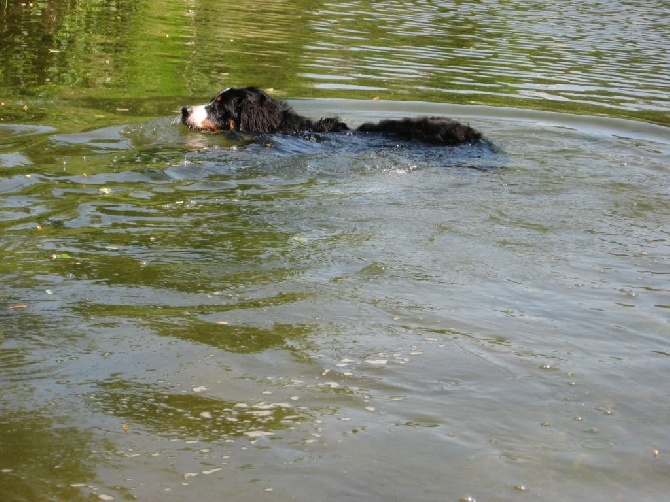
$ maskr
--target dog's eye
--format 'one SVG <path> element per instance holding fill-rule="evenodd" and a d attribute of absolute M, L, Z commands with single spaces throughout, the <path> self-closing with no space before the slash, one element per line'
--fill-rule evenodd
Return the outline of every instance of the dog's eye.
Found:
<path fill-rule="evenodd" d="M 221 102 L 222 98 L 221 95 L 217 95 L 215 98 L 215 99 L 217 102 Z"/>

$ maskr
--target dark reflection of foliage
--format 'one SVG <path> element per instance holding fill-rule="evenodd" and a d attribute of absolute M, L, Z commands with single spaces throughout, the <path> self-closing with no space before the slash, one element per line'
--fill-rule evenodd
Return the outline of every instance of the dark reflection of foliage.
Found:
<path fill-rule="evenodd" d="M 24 94 L 36 94 L 39 88 L 66 89 L 75 86 L 81 89 L 104 89 L 133 100 L 137 95 L 126 92 L 129 86 L 137 94 L 184 95 L 185 88 L 192 86 L 205 87 L 210 92 L 221 80 L 221 76 L 242 64 L 247 66 L 250 58 L 254 60 L 251 70 L 257 84 L 286 86 L 297 78 L 296 70 L 303 52 L 293 48 L 302 46 L 309 33 L 305 30 L 295 30 L 295 23 L 307 10 L 315 7 L 315 3 L 306 1 L 265 3 L 261 17 L 250 3 L 220 5 L 204 0 L 193 5 L 157 0 L 113 0 L 102 2 L 87 2 L 74 0 L 46 1 L 24 2 L 15 1 L 0 3 L 0 85 Z M 233 30 L 221 28 L 222 14 Z M 147 58 L 147 54 L 164 54 L 170 57 Z"/>
<path fill-rule="evenodd" d="M 298 410 L 286 403 L 239 403 L 206 397 L 195 394 L 175 393 L 162 389 L 121 381 L 100 383 L 101 390 L 89 396 L 93 406 L 98 407 L 105 413 L 125 419 L 131 428 L 140 426 L 159 434 L 173 438 L 177 436 L 184 439 L 199 439 L 207 441 L 213 441 L 244 436 L 255 431 L 272 432 L 289 428 L 296 423 L 309 419 L 302 410 Z"/>
<path fill-rule="evenodd" d="M 91 438 L 89 434 L 73 428 L 57 427 L 49 418 L 32 413 L 0 413 L 0 468 L 5 472 L 0 472 L 0 499 L 4 501 L 25 502 L 48 500 L 66 500 L 71 501 L 84 500 L 78 489 L 70 486 L 71 484 L 91 482 L 94 478 L 94 473 L 91 467 Z"/>
<path fill-rule="evenodd" d="M 117 286 L 163 288 L 188 293 L 208 292 L 255 284 L 277 284 L 295 277 L 301 271 L 284 251 L 290 244 L 289 234 L 272 229 L 242 228 L 243 222 L 228 220 L 230 224 L 229 228 L 220 232 L 212 225 L 206 228 L 184 222 L 163 224 L 165 228 L 155 226 L 152 231 L 144 234 L 125 232 L 112 233 L 98 228 L 56 228 L 53 223 L 48 227 L 49 237 L 60 237 L 51 253 L 42 253 L 41 263 L 55 274 Z"/>
<path fill-rule="evenodd" d="M 277 348 L 286 348 L 289 341 L 304 339 L 312 330 L 312 326 L 301 324 L 275 324 L 270 328 L 254 326 L 219 324 L 202 320 L 188 312 L 196 312 L 201 315 L 221 313 L 236 309 L 260 308 L 281 302 L 291 302 L 297 298 L 292 295 L 282 295 L 271 299 L 252 300 L 238 304 L 220 306 L 214 305 L 183 306 L 175 307 L 156 305 L 111 305 L 84 303 L 77 306 L 74 311 L 82 316 L 96 319 L 117 318 L 135 319 L 144 326 L 151 328 L 159 335 L 205 344 L 225 351 L 239 353 L 252 353 Z"/>
<path fill-rule="evenodd" d="M 53 102 L 64 101 L 54 108 L 62 110 L 69 99 L 83 100 L 84 106 L 115 115 L 117 108 L 127 109 L 133 115 L 167 113 L 170 105 L 142 99 L 151 96 L 210 96 L 219 87 L 253 84 L 275 88 L 284 96 L 374 97 L 500 105 L 594 114 L 610 114 L 668 124 L 667 113 L 656 103 L 664 94 L 663 81 L 650 76 L 663 73 L 663 25 L 652 16 L 641 15 L 642 45 L 650 55 L 640 59 L 639 51 L 613 51 L 630 32 L 599 27 L 593 33 L 577 36 L 564 33 L 580 16 L 587 20 L 598 13 L 594 8 L 568 8 L 570 15 L 560 23 L 552 17 L 553 9 L 541 9 L 540 24 L 516 22 L 527 17 L 528 6 L 523 2 L 322 2 L 304 0 L 264 2 L 261 16 L 256 1 L 222 2 L 219 0 L 186 3 L 165 0 L 108 0 L 94 3 L 79 0 L 0 1 L 0 85 L 10 94 L 30 97 L 30 100 L 18 99 L 2 112 L 14 122 L 57 117 L 63 126 L 70 123 L 83 101 L 79 101 L 61 116 L 54 110 Z M 641 78 L 629 86 L 645 90 L 631 93 L 626 85 L 603 86 L 602 80 L 612 74 L 612 68 L 627 66 Z M 77 118 L 83 125 L 92 115 Z M 620 9 L 608 9 L 610 17 Z"/>
<path fill-rule="evenodd" d="M 104 5 L 97 2 L 65 1 L 37 1 L 31 2 L 4 2 L 0 19 L 0 45 L 3 64 L 0 70 L 0 80 L 5 87 L 25 88 L 51 82 L 65 84 L 84 83 L 93 84 L 97 75 L 109 73 L 109 56 L 120 50 L 119 40 L 127 39 L 133 28 L 132 17 L 142 3 L 135 0 L 117 0 L 104 2 Z M 89 67 L 89 71 L 82 71 L 78 64 L 70 64 L 78 51 L 89 64 L 98 58 L 98 70 Z"/>
<path fill-rule="evenodd" d="M 304 325 L 278 324 L 269 329 L 250 326 L 241 326 L 221 325 L 213 323 L 200 321 L 196 319 L 183 320 L 162 318 L 158 320 L 148 319 L 144 322 L 155 329 L 161 335 L 197 342 L 230 352 L 245 353 L 253 353 L 275 348 L 281 348 L 286 346 L 288 340 L 294 340 L 305 337 L 310 331 L 309 327 Z"/>
<path fill-rule="evenodd" d="M 288 267 L 279 267 L 267 270 L 259 266 L 254 269 L 250 266 L 255 253 L 237 248 L 226 251 L 207 250 L 204 246 L 197 247 L 197 236 L 192 235 L 180 241 L 183 247 L 171 247 L 165 254 L 173 255 L 162 257 L 163 250 L 157 249 L 152 257 L 149 251 L 142 252 L 154 261 L 150 266 L 131 256 L 109 254 L 82 258 L 82 254 L 56 253 L 50 270 L 64 276 L 69 275 L 77 279 L 90 280 L 113 286 L 130 286 L 159 288 L 167 288 L 187 293 L 196 293 L 247 284 L 255 284 L 278 283 L 295 275 L 296 271 Z M 220 262 L 202 261 L 188 258 L 218 253 L 230 255 L 221 257 Z M 161 259 L 172 260 L 175 263 L 160 263 Z M 193 247 L 189 248 L 184 242 L 193 242 Z M 247 254 L 246 259 L 241 255 Z"/>

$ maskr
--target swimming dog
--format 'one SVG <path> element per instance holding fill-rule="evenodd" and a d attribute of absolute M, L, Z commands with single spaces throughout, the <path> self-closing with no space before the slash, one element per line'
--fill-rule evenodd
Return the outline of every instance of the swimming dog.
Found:
<path fill-rule="evenodd" d="M 229 88 L 216 95 L 209 104 L 182 108 L 182 123 L 191 129 L 203 131 L 229 131 L 247 133 L 296 135 L 302 133 L 320 133 L 341 132 L 350 130 L 347 125 L 336 117 L 330 117 L 314 120 L 299 115 L 284 101 L 276 99 L 257 87 Z M 443 117 L 432 116 L 405 118 L 394 120 L 383 120 L 377 123 L 365 123 L 358 127 L 358 131 L 369 133 L 377 133 L 408 140 L 417 140 L 429 144 L 450 146 L 482 140 L 482 134 L 468 125 Z"/>

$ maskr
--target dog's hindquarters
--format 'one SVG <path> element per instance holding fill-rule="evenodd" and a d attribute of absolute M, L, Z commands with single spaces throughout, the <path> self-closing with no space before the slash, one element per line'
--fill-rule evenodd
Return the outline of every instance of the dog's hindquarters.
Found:
<path fill-rule="evenodd" d="M 419 117 L 417 118 L 406 118 L 395 120 L 383 120 L 377 123 L 365 123 L 358 127 L 358 131 L 379 133 L 404 139 L 420 141 L 431 144 L 454 145 L 482 140 L 482 134 L 470 126 L 449 118 L 439 117 Z"/>
<path fill-rule="evenodd" d="M 349 127 L 337 117 L 326 117 L 312 123 L 311 132 L 339 132 L 348 131 Z"/>

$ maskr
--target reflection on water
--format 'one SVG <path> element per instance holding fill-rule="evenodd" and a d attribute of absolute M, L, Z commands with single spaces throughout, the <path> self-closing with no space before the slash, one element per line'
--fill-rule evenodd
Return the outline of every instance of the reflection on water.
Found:
<path fill-rule="evenodd" d="M 272 2 L 121 0 L 113 2 L 4 2 L 0 11 L 0 207 L 0 500 L 208 500 L 214 492 L 231 501 L 352 499 L 359 500 L 515 500 L 528 495 L 546 500 L 659 500 L 667 493 L 669 436 L 664 382 L 670 370 L 668 336 L 668 157 L 668 118 L 667 5 L 655 2 Z M 294 107 L 311 118 L 337 114 L 350 124 L 408 115 L 439 114 L 464 120 L 487 134 L 488 142 L 451 148 L 430 147 L 353 133 L 306 139 L 279 136 L 240 140 L 185 130 L 177 121 L 179 107 L 231 83 L 273 87 L 277 95 L 364 98 L 296 101 Z M 487 106 L 502 105 L 581 112 L 577 115 Z"/>
<path fill-rule="evenodd" d="M 68 89 L 75 85 L 83 96 L 121 99 L 111 109 L 96 101 L 87 103 L 96 115 L 116 113 L 119 108 L 134 113 L 151 106 L 133 101 L 147 97 L 186 96 L 205 99 L 224 86 L 253 84 L 275 89 L 284 95 L 397 99 L 514 106 L 629 117 L 668 124 L 670 59 L 665 21 L 670 13 L 665 2 L 537 2 L 426 2 L 422 1 L 266 2 L 261 12 L 255 3 L 194 0 L 176 3 L 162 0 L 120 1 L 113 4 L 85 3 L 71 9 L 66 2 L 36 2 L 30 5 L 6 4 L 0 22 L 2 34 L 0 81 L 13 93 L 33 99 L 21 99 L 3 115 L 24 120 L 41 117 L 47 95 L 71 95 Z M 161 103 L 166 111 L 176 106 Z M 20 108 L 28 103 L 29 112 Z"/>
<path fill-rule="evenodd" d="M 560 101 L 554 105 L 544 103 L 546 108 L 596 111 L 602 106 L 630 110 L 668 112 L 667 79 L 669 56 L 665 39 L 668 34 L 656 12 L 640 13 L 639 5 L 628 2 L 542 2 L 531 5 L 515 2 L 442 2 L 437 5 L 420 2 L 327 2 L 312 20 L 318 36 L 311 42 L 304 66 L 313 68 L 311 77 L 320 88 L 367 87 L 373 81 L 377 91 L 391 90 L 395 93 L 409 93 L 425 100 L 443 94 L 446 101 L 470 102 L 519 104 L 523 100 Z M 648 4 L 648 8 L 668 11 L 666 6 Z"/>
<path fill-rule="evenodd" d="M 50 498 L 61 500 L 79 500 L 81 496 L 81 489 L 73 485 L 82 480 L 90 479 L 94 472 L 89 461 L 92 434 L 79 428 L 62 426 L 58 417 L 27 412 L 13 412 L 3 412 L 0 422 L 0 453 L 3 459 L 3 468 L 0 474 L 0 492 L 5 500 L 44 500 L 47 493 Z M 49 480 L 44 480 L 44 472 L 58 472 L 59 484 L 55 485 Z"/>
<path fill-rule="evenodd" d="M 127 423 L 135 424 L 140 423 L 152 433 L 174 438 L 175 430 L 185 437 L 214 443 L 242 436 L 253 438 L 272 436 L 277 432 L 313 418 L 304 416 L 306 410 L 297 410 L 290 402 L 257 403 L 233 402 L 200 396 L 209 389 L 203 386 L 194 388 L 191 393 L 161 391 L 154 386 L 145 385 L 141 386 L 123 382 L 101 382 L 100 391 L 90 394 L 88 398 L 94 407 L 99 407 L 102 412 L 121 418 Z"/>

